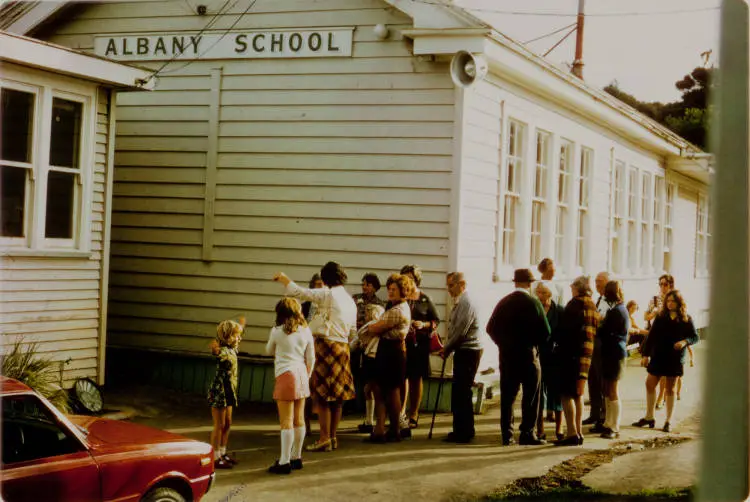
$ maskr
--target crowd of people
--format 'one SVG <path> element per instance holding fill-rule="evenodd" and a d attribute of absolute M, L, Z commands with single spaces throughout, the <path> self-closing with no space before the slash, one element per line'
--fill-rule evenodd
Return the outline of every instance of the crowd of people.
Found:
<path fill-rule="evenodd" d="M 437 353 L 444 359 L 453 355 L 452 403 L 453 429 L 444 441 L 469 444 L 475 437 L 472 389 L 482 355 L 479 318 L 462 272 L 450 272 L 445 279 L 452 306 L 444 343 L 436 331 L 441 319 L 430 297 L 421 290 L 422 273 L 419 267 L 409 264 L 386 279 L 387 302 L 377 297 L 382 283 L 374 272 L 362 276 L 362 292 L 351 297 L 344 287 L 348 278 L 343 266 L 330 261 L 303 288 L 280 271 L 272 279 L 285 287 L 284 296 L 276 306 L 276 319 L 267 344 L 267 353 L 274 356 L 275 385 L 273 395 L 278 408 L 281 431 L 281 454 L 268 472 L 286 474 L 302 467 L 302 449 L 312 413 L 318 413 L 319 437 L 304 449 L 315 452 L 336 451 L 343 404 L 362 392 L 365 402 L 365 418 L 359 429 L 371 443 L 399 442 L 418 427 L 424 379 L 430 375 L 430 354 Z M 499 348 L 501 426 L 502 444 L 514 444 L 513 405 L 520 389 L 522 393 L 519 445 L 545 445 L 544 419 L 555 423 L 555 446 L 584 444 L 583 425 L 592 425 L 589 431 L 610 439 L 619 438 L 621 413 L 618 383 L 624 374 L 629 347 L 639 346 L 646 371 L 646 415 L 632 425 L 655 428 L 654 413 L 658 406 L 657 386 L 661 385 L 667 412 L 663 430 L 670 432 L 684 366 L 698 337 L 681 295 L 669 274 L 659 278 L 660 294 L 653 298 L 645 313 L 646 329 L 641 329 L 634 318 L 639 306 L 633 301 L 625 303 L 621 284 L 602 271 L 593 281 L 599 297 L 594 301 L 590 277 L 581 275 L 570 283 L 572 299 L 563 307 L 563 291 L 554 280 L 554 262 L 548 258 L 539 263 L 539 282 L 528 268 L 514 271 L 515 290 L 500 300 L 486 325 L 486 332 Z M 221 322 L 211 349 L 217 360 L 217 373 L 208 395 L 215 424 L 212 436 L 216 468 L 232 468 L 238 461 L 225 453 L 233 409 L 237 404 L 237 351 L 245 320 Z M 588 386 L 590 416 L 584 420 L 584 389 Z"/>

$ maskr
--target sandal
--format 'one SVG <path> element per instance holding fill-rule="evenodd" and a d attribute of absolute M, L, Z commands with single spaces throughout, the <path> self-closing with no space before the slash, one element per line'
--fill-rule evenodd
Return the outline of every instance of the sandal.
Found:
<path fill-rule="evenodd" d="M 332 451 L 332 443 L 330 439 L 324 441 L 319 440 L 307 446 L 305 450 L 309 452 L 328 452 Z"/>
<path fill-rule="evenodd" d="M 221 458 L 222 460 L 231 465 L 235 465 L 239 464 L 239 460 L 238 462 L 235 458 L 229 456 L 228 454 L 225 454 L 221 456 Z"/>
<path fill-rule="evenodd" d="M 408 425 L 409 429 L 416 429 L 418 426 L 418 418 L 409 418 Z"/>

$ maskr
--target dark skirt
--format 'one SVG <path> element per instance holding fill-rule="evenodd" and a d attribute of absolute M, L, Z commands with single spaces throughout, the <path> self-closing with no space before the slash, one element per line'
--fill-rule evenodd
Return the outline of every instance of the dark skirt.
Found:
<path fill-rule="evenodd" d="M 430 376 L 430 333 L 416 334 L 416 344 L 413 338 L 406 341 L 406 375 L 408 379 L 427 378 Z"/>
<path fill-rule="evenodd" d="M 580 358 L 568 358 L 559 362 L 559 376 L 556 387 L 560 396 L 563 397 L 575 397 L 577 394 L 577 382 L 579 378 L 580 370 Z"/>
<path fill-rule="evenodd" d="M 626 362 L 626 358 L 603 358 L 600 364 L 602 379 L 609 381 L 617 381 L 621 379 L 625 370 Z"/>
<path fill-rule="evenodd" d="M 361 376 L 362 380 L 366 383 L 377 379 L 377 367 L 376 358 L 373 357 L 363 356 L 362 359 Z"/>
<path fill-rule="evenodd" d="M 656 360 L 652 358 L 648 365 L 647 370 L 649 374 L 660 377 L 682 377 L 684 373 L 684 365 L 678 361 L 676 362 L 667 362 Z"/>
<path fill-rule="evenodd" d="M 544 394 L 544 398 L 546 410 L 551 411 L 562 411 L 560 391 L 560 370 L 558 365 L 552 362 L 547 362 L 542 364 L 542 391 Z"/>
<path fill-rule="evenodd" d="M 406 376 L 406 354 L 404 348 L 404 342 L 401 340 L 382 339 L 379 341 L 376 358 L 376 379 L 377 383 L 382 390 L 386 391 L 398 388 L 403 384 Z"/>
<path fill-rule="evenodd" d="M 331 401 L 350 400 L 355 398 L 355 390 L 350 365 L 350 359 L 349 344 L 342 342 L 333 342 L 320 337 L 315 337 L 315 364 L 310 384 L 312 396 L 323 401 Z"/>

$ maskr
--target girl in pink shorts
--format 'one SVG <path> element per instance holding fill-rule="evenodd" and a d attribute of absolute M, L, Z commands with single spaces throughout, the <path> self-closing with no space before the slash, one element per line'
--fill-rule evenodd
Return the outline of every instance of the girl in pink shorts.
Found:
<path fill-rule="evenodd" d="M 275 383 L 273 397 L 277 402 L 281 431 L 281 449 L 280 458 L 268 469 L 271 474 L 290 474 L 293 469 L 302 469 L 301 452 L 306 431 L 304 423 L 304 400 L 311 395 L 309 381 L 312 373 L 315 356 L 313 336 L 302 314 L 300 302 L 293 298 L 284 298 L 276 304 L 276 326 L 271 330 L 266 350 L 269 355 L 274 355 Z"/>

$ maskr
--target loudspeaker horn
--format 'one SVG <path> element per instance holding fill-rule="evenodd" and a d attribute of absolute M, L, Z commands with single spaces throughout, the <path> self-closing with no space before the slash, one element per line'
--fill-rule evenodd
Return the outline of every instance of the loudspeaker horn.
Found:
<path fill-rule="evenodd" d="M 480 55 L 475 55 L 465 51 L 459 51 L 453 56 L 450 67 L 450 71 L 453 82 L 460 87 L 466 88 L 470 87 L 480 80 L 484 78 L 488 72 L 488 65 L 486 59 Z"/>

